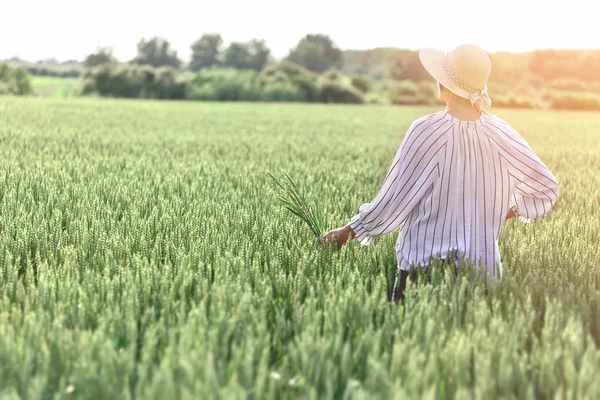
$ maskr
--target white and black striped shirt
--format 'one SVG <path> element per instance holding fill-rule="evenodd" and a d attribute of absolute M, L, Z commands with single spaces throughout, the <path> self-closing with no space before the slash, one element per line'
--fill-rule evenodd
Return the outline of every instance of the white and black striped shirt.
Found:
<path fill-rule="evenodd" d="M 443 110 L 416 120 L 409 129 L 375 198 L 371 202 L 360 206 L 359 213 L 352 218 L 350 225 L 361 245 L 368 245 L 372 238 L 400 230 L 396 246 L 399 269 L 409 270 L 411 265 L 428 265 L 432 257 L 445 258 L 450 253 L 476 264 L 478 270 L 483 266 L 492 278 L 501 275 L 502 268 L 497 240 L 509 209 L 513 209 L 522 223 L 543 216 L 555 205 L 560 193 L 558 182 L 552 173 L 517 132 L 506 121 L 485 112 L 477 121 L 460 121 Z"/>

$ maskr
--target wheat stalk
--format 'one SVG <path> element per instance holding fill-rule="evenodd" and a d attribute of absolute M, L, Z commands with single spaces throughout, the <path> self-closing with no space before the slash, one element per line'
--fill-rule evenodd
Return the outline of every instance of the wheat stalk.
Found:
<path fill-rule="evenodd" d="M 283 203 L 285 208 L 302 221 L 306 223 L 317 238 L 321 236 L 324 232 L 324 219 L 321 204 L 317 201 L 315 206 L 311 207 L 301 191 L 299 189 L 297 185 L 287 172 L 283 171 L 283 178 L 281 179 L 274 176 L 270 171 L 265 172 L 270 176 L 276 185 L 283 191 L 284 195 L 279 195 L 278 199 Z"/>

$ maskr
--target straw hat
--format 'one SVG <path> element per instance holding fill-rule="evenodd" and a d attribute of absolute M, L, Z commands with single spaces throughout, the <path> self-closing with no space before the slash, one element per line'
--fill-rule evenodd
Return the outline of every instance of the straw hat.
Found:
<path fill-rule="evenodd" d="M 469 100 L 478 110 L 483 111 L 491 106 L 491 101 L 487 93 L 487 82 L 491 72 L 491 60 L 485 51 L 476 46 L 464 43 L 449 53 L 436 49 L 427 48 L 420 50 L 419 57 L 422 64 L 431 76 L 456 95 Z"/>

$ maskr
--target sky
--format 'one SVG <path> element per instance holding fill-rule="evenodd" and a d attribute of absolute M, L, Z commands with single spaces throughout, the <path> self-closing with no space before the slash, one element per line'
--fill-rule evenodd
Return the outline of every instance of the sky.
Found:
<path fill-rule="evenodd" d="M 450 50 L 462 43 L 472 43 L 490 52 L 503 51 L 520 52 L 546 48 L 575 49 L 600 48 L 595 2 L 591 0 L 554 1 L 522 0 L 467 0 L 353 1 L 304 0 L 297 2 L 278 0 L 171 0 L 167 1 L 135 0 L 106 0 L 90 2 L 78 0 L 0 0 L 3 17 L 0 26 L 0 60 L 15 56 L 31 61 L 49 58 L 82 60 L 99 46 L 110 46 L 118 60 L 125 61 L 135 57 L 137 43 L 143 37 L 162 36 L 176 48 L 181 59 L 189 60 L 191 43 L 205 33 L 220 32 L 226 44 L 232 41 L 245 41 L 255 38 L 265 39 L 275 58 L 282 58 L 306 33 L 321 33 L 329 35 L 341 49 L 358 49 L 393 47 L 411 49 L 430 47 Z"/>

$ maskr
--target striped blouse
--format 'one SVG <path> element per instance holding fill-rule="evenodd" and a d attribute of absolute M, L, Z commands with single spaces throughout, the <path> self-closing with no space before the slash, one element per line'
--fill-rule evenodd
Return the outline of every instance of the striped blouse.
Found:
<path fill-rule="evenodd" d="M 484 113 L 476 121 L 460 121 L 443 110 L 421 118 L 413 122 L 400 146 L 377 195 L 371 202 L 360 206 L 358 213 L 349 223 L 361 245 L 368 245 L 373 238 L 399 230 L 396 248 L 399 269 L 409 270 L 412 265 L 426 266 L 433 257 L 463 259 L 475 265 L 478 271 L 488 273 L 492 279 L 503 272 L 497 240 L 510 208 L 515 212 L 520 221 L 526 223 L 549 212 L 559 197 L 560 189 L 556 178 L 525 141 L 508 123 L 493 115 Z"/>

